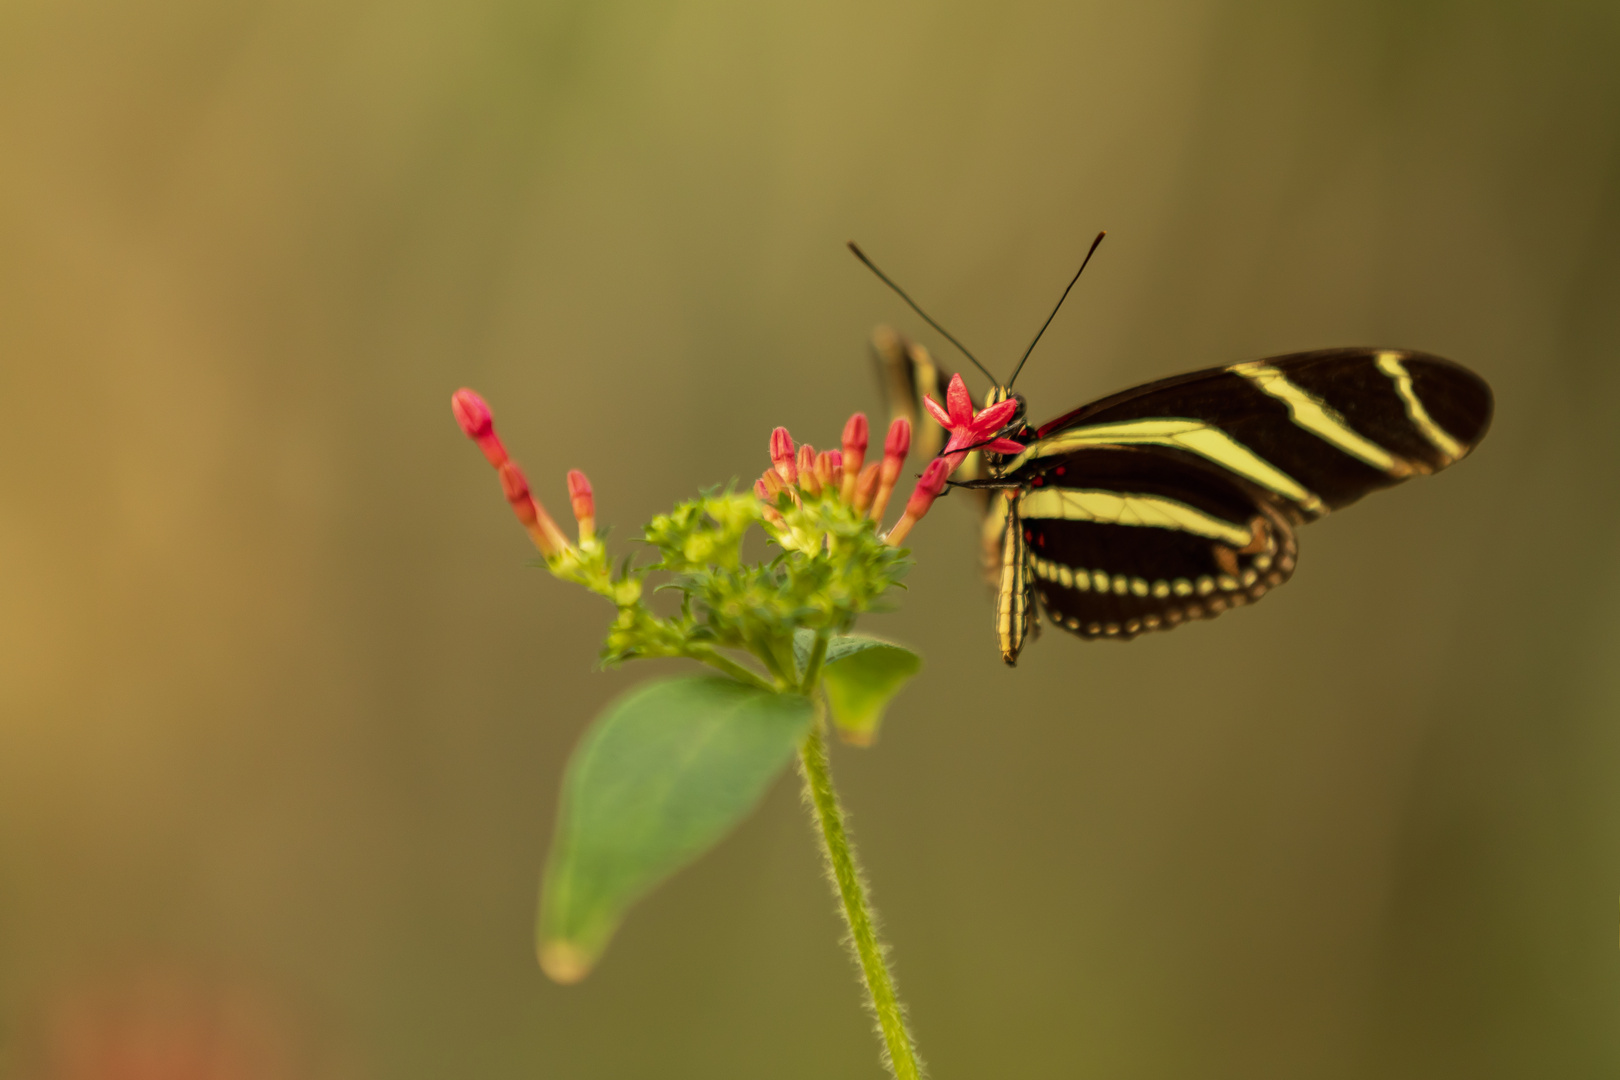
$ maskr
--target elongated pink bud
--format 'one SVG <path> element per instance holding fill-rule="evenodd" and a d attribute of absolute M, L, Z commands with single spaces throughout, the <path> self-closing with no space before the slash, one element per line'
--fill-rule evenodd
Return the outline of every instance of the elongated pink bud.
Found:
<path fill-rule="evenodd" d="M 935 500 L 943 491 L 951 471 L 951 464 L 944 456 L 931 460 L 920 478 L 901 518 L 889 532 L 885 542 L 892 546 L 898 546 L 916 523 L 926 514 Z"/>
<path fill-rule="evenodd" d="M 515 463 L 507 461 L 498 466 L 498 474 L 504 493 L 516 516 L 530 534 L 532 540 L 544 556 L 553 557 L 567 548 L 567 540 L 539 502 L 534 499 L 524 475 Z"/>
<path fill-rule="evenodd" d="M 796 458 L 796 466 L 799 485 L 808 495 L 817 496 L 821 495 L 822 485 L 816 471 L 816 452 L 810 444 L 806 443 L 799 446 Z"/>
<path fill-rule="evenodd" d="M 823 451 L 817 455 L 814 470 L 818 484 L 825 490 L 834 491 L 841 483 L 841 468 L 833 462 L 840 456 L 837 451 Z"/>
<path fill-rule="evenodd" d="M 898 417 L 891 424 L 885 439 L 885 459 L 896 458 L 903 461 L 910 448 L 912 432 L 910 421 L 904 417 Z"/>
<path fill-rule="evenodd" d="M 593 489 L 588 479 L 582 471 L 575 469 L 568 472 L 567 479 L 572 509 L 578 525 L 581 544 L 594 538 L 594 526 L 595 510 Z"/>
<path fill-rule="evenodd" d="M 869 441 L 869 427 L 867 418 L 864 413 L 856 412 L 846 421 L 841 438 L 841 448 L 846 456 L 863 456 Z"/>
<path fill-rule="evenodd" d="M 888 500 L 902 468 L 911 443 L 911 425 L 906 417 L 898 417 L 892 423 L 885 439 L 885 455 L 882 464 L 878 487 L 870 514 L 871 519 L 880 522 L 885 512 Z"/>
<path fill-rule="evenodd" d="M 943 458 L 936 458 L 931 461 L 922 474 L 907 505 L 907 511 L 913 513 L 918 517 L 925 515 L 931 507 L 936 498 L 944 492 L 951 470 L 950 463 Z"/>
<path fill-rule="evenodd" d="M 868 421 L 864 413 L 857 412 L 850 417 L 843 430 L 841 442 L 842 452 L 842 472 L 841 497 L 845 503 L 853 503 L 856 482 L 863 465 L 869 438 Z"/>
<path fill-rule="evenodd" d="M 529 533 L 537 548 L 547 557 L 552 557 L 569 548 L 569 542 L 539 502 L 533 497 L 522 471 L 509 458 L 494 429 L 492 414 L 484 400 L 472 390 L 464 388 L 452 394 L 452 412 L 463 432 L 476 441 L 490 463 L 495 466 L 504 493 L 515 514 Z"/>
<path fill-rule="evenodd" d="M 775 499 L 786 487 L 777 471 L 773 469 L 766 469 L 758 483 L 765 488 L 767 501 L 774 503 Z"/>
<path fill-rule="evenodd" d="M 770 441 L 770 454 L 773 465 L 784 482 L 789 485 L 797 483 L 795 460 L 795 446 L 790 434 L 785 427 L 778 427 L 773 430 Z"/>
<path fill-rule="evenodd" d="M 484 400 L 476 392 L 463 387 L 452 395 L 452 410 L 458 424 L 467 436 L 476 441 L 482 451 L 493 466 L 498 467 L 508 460 L 508 455 L 494 430 L 492 414 Z"/>
<path fill-rule="evenodd" d="M 878 486 L 880 467 L 878 463 L 872 463 L 861 470 L 854 486 L 852 504 L 858 512 L 865 512 L 871 505 Z"/>
<path fill-rule="evenodd" d="M 486 403 L 476 392 L 466 388 L 461 388 L 452 395 L 453 414 L 464 433 L 470 438 L 476 438 L 488 432 L 493 426 L 492 415 Z"/>
<path fill-rule="evenodd" d="M 535 524 L 538 520 L 538 512 L 525 476 L 516 464 L 509 461 L 502 464 L 498 469 L 498 477 L 502 486 L 504 496 L 511 505 L 520 522 L 527 526 Z"/>

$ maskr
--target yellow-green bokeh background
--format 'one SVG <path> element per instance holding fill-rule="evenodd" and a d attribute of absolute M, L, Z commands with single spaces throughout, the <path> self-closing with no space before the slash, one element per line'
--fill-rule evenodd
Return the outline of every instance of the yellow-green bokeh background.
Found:
<path fill-rule="evenodd" d="M 463 383 L 485 392 L 541 496 L 564 511 L 563 469 L 586 467 L 618 536 L 697 487 L 758 471 L 773 424 L 828 444 L 851 409 L 877 406 L 863 339 L 883 319 L 938 345 L 841 247 L 854 236 L 976 350 L 1004 366 L 1026 342 L 1097 228 L 1111 235 L 1021 381 L 1037 415 L 1176 370 L 1307 348 L 1382 343 L 1437 351 L 1482 371 L 1498 392 L 1496 426 L 1473 459 L 1308 528 L 1295 582 L 1257 608 L 1122 647 L 1047 634 L 1010 673 L 998 661 L 967 508 L 943 503 L 915 535 L 918 564 L 900 612 L 869 621 L 929 659 L 874 750 L 835 756 L 923 1050 L 938 1078 L 1600 1077 L 1620 1070 L 1620 568 L 1620 8 L 1598 2 L 672 3 L 12 0 L 0 7 L 0 1038 L 14 1073 L 31 1075 L 52 995 L 155 964 L 256 986 L 310 1048 L 285 1074 L 398 1078 L 878 1076 L 875 1051 L 793 785 L 784 781 L 738 833 L 635 910 L 595 976 L 575 989 L 549 985 L 531 958 L 532 907 L 564 757 L 590 715 L 654 667 L 594 673 L 602 604 L 537 572 L 485 464 L 450 422 L 448 394 Z"/>

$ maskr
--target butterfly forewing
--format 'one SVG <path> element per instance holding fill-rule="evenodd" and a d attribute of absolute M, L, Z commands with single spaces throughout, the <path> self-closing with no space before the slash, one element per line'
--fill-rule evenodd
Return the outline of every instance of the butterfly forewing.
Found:
<path fill-rule="evenodd" d="M 908 420 L 913 430 L 913 450 L 925 460 L 937 455 L 944 445 L 948 433 L 924 410 L 922 399 L 926 395 L 942 402 L 944 395 L 938 369 L 927 349 L 886 326 L 878 326 L 872 334 L 871 347 L 884 397 L 888 405 L 891 421 L 902 417 Z"/>
<path fill-rule="evenodd" d="M 1344 506 L 1377 489 L 1444 468 L 1466 454 L 1484 434 L 1491 416 L 1491 394 L 1484 381 L 1464 368 L 1429 354 L 1398 350 L 1340 349 L 1296 354 L 1196 372 L 1151 383 L 1088 404 L 1041 427 L 1033 445 L 1007 467 L 1010 475 L 1043 471 L 1043 460 L 1089 445 L 1139 446 L 1176 457 L 1196 457 L 1259 487 L 1304 521 Z"/>

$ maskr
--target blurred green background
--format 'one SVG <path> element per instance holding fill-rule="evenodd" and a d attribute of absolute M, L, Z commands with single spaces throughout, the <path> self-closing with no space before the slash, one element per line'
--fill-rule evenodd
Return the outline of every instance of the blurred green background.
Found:
<path fill-rule="evenodd" d="M 1128 384 L 1195 367 L 1326 345 L 1384 344 L 1433 350 L 1479 369 L 1498 392 L 1495 429 L 1468 462 L 1308 528 L 1295 582 L 1257 608 L 1123 646 L 1045 634 L 1014 672 L 999 663 L 968 510 L 945 501 L 914 536 L 919 563 L 900 611 L 865 626 L 919 647 L 930 667 L 898 704 L 876 749 L 835 755 L 923 1052 L 938 1077 L 1610 1077 L 1620 1068 L 1620 672 L 1620 434 L 1620 8 L 1607 2 L 667 3 L 10 0 L 0 7 L 0 1043 L 11 1076 L 111 1078 L 124 1055 L 232 1045 L 242 1063 L 167 1077 L 878 1077 L 877 1055 L 793 783 L 781 783 L 739 833 L 636 909 L 596 974 L 570 990 L 545 982 L 530 952 L 536 884 L 565 755 L 593 712 L 656 667 L 592 671 L 606 607 L 538 571 L 486 465 L 451 422 L 447 396 L 464 383 L 485 393 L 541 497 L 565 514 L 564 469 L 585 467 L 619 536 L 698 487 L 759 472 L 772 425 L 826 446 L 850 410 L 878 406 L 864 339 L 883 320 L 946 352 L 841 246 L 852 237 L 998 369 L 1018 355 L 1098 228 L 1111 235 L 1020 381 L 1038 419 Z M 114 1065 L 73 1065 L 93 1045 Z"/>

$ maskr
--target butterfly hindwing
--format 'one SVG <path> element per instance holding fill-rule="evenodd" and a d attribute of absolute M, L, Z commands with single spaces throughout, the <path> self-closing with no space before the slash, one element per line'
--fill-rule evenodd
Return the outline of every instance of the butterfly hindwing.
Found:
<path fill-rule="evenodd" d="M 1145 631 L 1170 629 L 1188 620 L 1214 617 L 1230 608 L 1255 602 L 1289 578 L 1297 558 L 1293 527 L 1271 498 L 1207 465 L 1136 447 L 1089 447 L 1056 460 L 1017 496 L 1017 518 L 1036 598 L 1052 623 L 1081 636 L 1127 639 Z"/>

